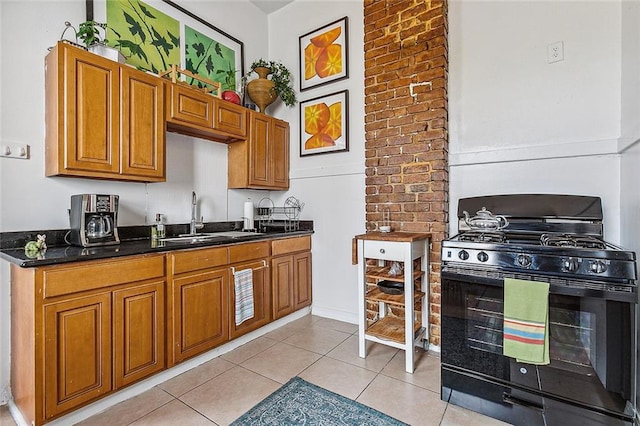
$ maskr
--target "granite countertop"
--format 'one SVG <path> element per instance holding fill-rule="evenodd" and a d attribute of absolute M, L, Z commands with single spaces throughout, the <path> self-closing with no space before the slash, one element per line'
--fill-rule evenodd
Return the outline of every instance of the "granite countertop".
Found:
<path fill-rule="evenodd" d="M 73 246 L 66 243 L 64 237 L 68 230 L 53 230 L 0 233 L 0 258 L 22 267 L 34 267 L 92 260 L 189 249 L 275 239 L 292 237 L 298 235 L 308 235 L 313 233 L 313 221 L 300 221 L 299 229 L 290 231 L 275 228 L 258 235 L 249 233 L 245 236 L 230 238 L 218 238 L 194 242 L 169 243 L 150 239 L 150 226 L 118 227 L 121 243 L 116 245 L 93 247 L 83 247 Z M 25 255 L 24 245 L 28 241 L 35 240 L 37 234 L 46 234 L 47 250 L 39 253 L 36 258 Z M 232 230 L 237 230 L 242 226 L 242 222 L 226 222 L 222 223 L 208 223 L 199 233 L 221 232 Z M 188 225 L 167 225 L 167 236 L 176 235 L 188 232 Z"/>

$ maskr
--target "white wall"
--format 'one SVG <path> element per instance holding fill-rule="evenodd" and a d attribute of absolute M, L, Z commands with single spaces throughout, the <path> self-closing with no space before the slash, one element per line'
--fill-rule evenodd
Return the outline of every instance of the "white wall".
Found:
<path fill-rule="evenodd" d="M 351 240 L 354 236 L 365 232 L 364 147 L 364 44 L 363 3 L 357 0 L 325 1 L 297 0 L 286 7 L 269 15 L 269 59 L 282 61 L 295 75 L 295 87 L 299 88 L 299 36 L 344 17 L 348 16 L 349 66 L 349 79 L 299 93 L 299 101 L 349 89 L 349 151 L 304 157 L 299 156 L 300 149 L 299 106 L 288 108 L 278 105 L 275 114 L 288 121 L 291 126 L 291 187 L 288 194 L 300 198 L 305 204 L 303 214 L 309 214 L 313 218 L 316 232 L 313 237 L 313 313 L 355 323 L 357 322 L 357 269 L 351 265 Z"/>
<path fill-rule="evenodd" d="M 191 191 L 195 189 L 200 199 L 200 209 L 205 221 L 241 220 L 243 202 L 248 196 L 255 200 L 270 194 L 263 191 L 227 190 L 227 145 L 171 134 L 167 134 L 167 182 L 152 184 L 113 182 L 94 180 L 44 177 L 44 59 L 48 47 L 54 45 L 61 35 L 66 20 L 76 25 L 85 20 L 85 0 L 50 0 L 44 1 L 0 0 L 0 142 L 24 143 L 31 145 L 31 158 L 27 160 L 0 158 L 0 232 L 27 230 L 68 228 L 67 211 L 71 194 L 89 192 L 115 193 L 120 195 L 120 225 L 139 225 L 153 219 L 155 213 L 165 213 L 169 223 L 184 223 L 189 222 Z M 183 1 L 180 5 L 242 41 L 245 46 L 245 61 L 268 51 L 267 16 L 247 0 L 218 0 L 213 2 Z M 9 264 L 0 260 L 0 404 L 6 401 L 10 367 L 10 297 Z"/>
<path fill-rule="evenodd" d="M 622 6 L 622 81 L 623 93 L 622 97 L 621 140 L 620 147 L 625 150 L 622 155 L 621 168 L 621 227 L 624 231 L 621 235 L 621 245 L 640 253 L 640 222 L 638 218 L 640 210 L 640 190 L 637 185 L 640 180 L 640 140 L 640 78 L 640 57 L 637 53 L 640 49 L 640 28 L 638 24 L 640 20 L 640 3 L 635 1 L 623 1 Z M 640 370 L 636 370 L 636 387 L 640 380 Z M 640 393 L 636 397 L 636 407 L 640 406 Z M 640 366 L 640 352 L 636 351 L 636 358 Z M 640 342 L 640 326 L 637 326 L 638 340 Z"/>
<path fill-rule="evenodd" d="M 614 242 L 620 241 L 620 170 L 618 150 L 621 107 L 621 3 L 614 1 L 485 1 L 451 0 L 449 7 L 449 60 L 450 190 L 450 211 L 455 215 L 459 198 L 480 195 L 545 192 L 601 196 L 604 204 L 606 238 Z M 558 41 L 564 42 L 564 61 L 548 64 L 547 45 Z M 452 219 L 449 232 L 455 233 L 458 224 Z"/>

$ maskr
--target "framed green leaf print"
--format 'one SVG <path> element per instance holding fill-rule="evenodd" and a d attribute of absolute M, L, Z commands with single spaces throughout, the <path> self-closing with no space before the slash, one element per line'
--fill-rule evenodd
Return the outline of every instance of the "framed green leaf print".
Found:
<path fill-rule="evenodd" d="M 242 42 L 185 9 L 181 6 L 169 0 L 86 0 L 87 10 L 87 20 L 106 22 L 108 26 L 106 36 L 109 45 L 118 49 L 125 55 L 127 63 L 138 68 L 158 74 L 169 69 L 175 64 L 182 68 L 207 79 L 221 83 L 223 89 L 235 90 L 244 72 L 244 46 Z M 199 85 L 203 84 L 196 80 L 186 79 L 189 84 Z"/>

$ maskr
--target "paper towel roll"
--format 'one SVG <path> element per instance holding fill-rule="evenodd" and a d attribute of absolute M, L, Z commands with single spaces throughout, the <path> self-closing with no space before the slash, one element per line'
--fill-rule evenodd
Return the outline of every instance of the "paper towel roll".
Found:
<path fill-rule="evenodd" d="M 254 230 L 254 205 L 250 199 L 244 203 L 243 216 L 244 221 L 244 225 L 243 230 Z"/>

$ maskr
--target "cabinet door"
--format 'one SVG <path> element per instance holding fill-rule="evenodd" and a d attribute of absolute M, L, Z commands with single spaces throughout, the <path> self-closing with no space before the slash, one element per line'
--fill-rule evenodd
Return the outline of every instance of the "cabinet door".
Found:
<path fill-rule="evenodd" d="M 117 389 L 132 383 L 164 369 L 165 365 L 165 354 L 164 289 L 165 285 L 164 281 L 160 281 L 114 291 L 113 295 L 114 311 L 114 368 L 115 388 Z"/>
<path fill-rule="evenodd" d="M 263 114 L 251 113 L 251 117 L 249 147 L 249 186 L 266 187 L 272 185 L 271 175 L 270 134 L 273 123 L 271 118 Z"/>
<path fill-rule="evenodd" d="M 119 64 L 94 54 L 73 48 L 68 47 L 63 49 L 64 55 L 64 79 L 59 82 L 59 89 L 64 91 L 65 102 L 66 134 L 65 140 L 57 143 L 66 143 L 62 169 L 72 172 L 77 171 L 101 172 L 118 174 L 120 169 L 119 118 Z"/>
<path fill-rule="evenodd" d="M 283 256 L 272 259 L 272 283 L 273 305 L 273 319 L 275 320 L 291 313 L 294 311 L 294 293 L 293 286 L 294 268 L 293 255 Z"/>
<path fill-rule="evenodd" d="M 44 306 L 44 346 L 45 418 L 49 418 L 84 404 L 103 395 L 112 390 L 111 333 L 111 293 L 103 293 Z"/>
<path fill-rule="evenodd" d="M 283 121 L 274 119 L 273 132 L 273 136 L 271 141 L 272 155 L 271 166 L 272 164 L 272 171 L 273 187 L 280 189 L 289 189 L 289 156 L 290 152 L 289 143 L 289 124 Z"/>
<path fill-rule="evenodd" d="M 311 305 L 312 300 L 311 271 L 311 252 L 303 252 L 295 255 L 293 260 L 294 264 L 294 310 L 297 310 L 303 307 Z"/>
<path fill-rule="evenodd" d="M 261 262 L 255 262 L 243 264 L 235 264 L 231 270 L 229 288 L 230 286 L 230 338 L 233 339 L 256 329 L 270 322 L 271 316 L 270 308 L 271 304 L 271 298 L 270 273 L 268 264 Z M 253 295 L 254 314 L 253 317 L 244 321 L 236 325 L 236 299 L 234 273 L 246 269 L 252 269 Z"/>
<path fill-rule="evenodd" d="M 173 280 L 173 311 L 175 341 L 173 342 L 175 362 L 179 362 L 208 350 L 228 341 L 229 332 L 228 323 L 228 268 L 185 276 Z"/>
<path fill-rule="evenodd" d="M 162 82 L 159 78 L 137 70 L 123 67 L 121 71 L 121 114 L 122 138 L 121 142 L 122 152 L 122 173 L 129 176 L 138 176 L 147 181 L 160 181 L 165 179 L 165 132 L 164 109 L 164 87 Z"/>
<path fill-rule="evenodd" d="M 218 100 L 214 100 L 215 112 L 215 120 L 214 127 L 218 130 L 237 136 L 241 139 L 245 139 L 247 131 L 246 126 L 246 120 L 247 110 L 243 107 L 224 100 Z"/>

